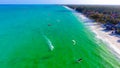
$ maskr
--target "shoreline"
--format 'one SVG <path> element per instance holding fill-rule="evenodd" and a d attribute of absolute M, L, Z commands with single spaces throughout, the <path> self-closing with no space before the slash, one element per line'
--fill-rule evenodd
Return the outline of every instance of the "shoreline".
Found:
<path fill-rule="evenodd" d="M 118 38 L 116 35 L 112 35 L 111 32 L 111 31 L 106 32 L 108 31 L 104 31 L 104 28 L 96 22 L 91 21 L 93 20 L 89 21 L 91 20 L 82 14 L 76 11 L 76 14 L 75 12 L 74 14 L 73 12 L 73 14 L 79 19 L 79 18 L 82 19 L 85 23 L 86 21 L 86 26 L 94 33 L 95 33 L 97 39 L 99 39 L 104 42 L 113 54 L 117 56 L 116 57 L 120 59 L 120 42 L 117 41 L 120 41 L 120 37 L 119 39 L 120 35 Z M 64 6 L 65 8 L 71 11 L 75 11 L 75 10 L 72 9 L 66 6 Z"/>
<path fill-rule="evenodd" d="M 112 35 L 112 31 L 107 31 L 109 32 L 105 31 L 102 31 L 105 29 L 100 26 L 101 25 L 95 24 L 97 25 L 89 26 L 90 27 L 90 31 L 91 30 L 95 33 L 97 38 L 103 41 L 112 51 L 120 60 L 120 45 L 119 47 L 120 43 L 117 41 L 120 40 L 119 38 L 114 35 Z"/>
<path fill-rule="evenodd" d="M 104 31 L 104 28 L 96 22 L 92 23 L 94 22 L 86 22 L 88 28 L 94 33 L 95 33 L 97 39 L 99 39 L 103 41 L 108 47 L 109 49 L 110 47 L 111 52 L 113 52 L 120 60 L 120 42 L 117 41 L 120 40 L 120 38 L 115 35 L 112 35 L 111 32 L 113 31 Z M 81 20 L 85 20 L 86 17 L 86 20 L 89 19 L 82 14 L 80 13 L 75 13 L 75 14 L 77 17 L 83 19 Z"/>

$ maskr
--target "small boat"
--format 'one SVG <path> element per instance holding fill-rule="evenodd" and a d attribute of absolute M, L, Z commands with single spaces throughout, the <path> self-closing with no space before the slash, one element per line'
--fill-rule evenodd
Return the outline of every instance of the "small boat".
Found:
<path fill-rule="evenodd" d="M 48 24 L 48 26 L 51 26 L 51 24 Z"/>
<path fill-rule="evenodd" d="M 81 57 L 80 59 L 79 59 L 75 62 L 79 62 L 78 63 L 82 61 Z"/>

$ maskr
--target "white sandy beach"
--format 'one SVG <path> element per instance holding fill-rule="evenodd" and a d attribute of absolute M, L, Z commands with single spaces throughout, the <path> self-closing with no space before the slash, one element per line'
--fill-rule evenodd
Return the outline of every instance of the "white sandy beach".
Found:
<path fill-rule="evenodd" d="M 89 27 L 91 31 L 95 33 L 97 38 L 101 40 L 108 45 L 108 46 L 117 57 L 120 58 L 120 41 L 119 43 L 120 39 L 120 35 L 118 38 L 118 36 L 113 34 L 112 36 L 111 32 L 113 31 L 102 31 L 105 29 L 98 24 L 96 23 L 86 23 L 90 25 L 87 27 Z M 75 15 L 83 20 L 86 20 L 89 19 L 80 13 L 75 13 Z"/>
<path fill-rule="evenodd" d="M 91 25 L 90 28 L 97 36 L 97 38 L 101 39 L 103 41 L 107 44 L 108 44 L 108 45 L 110 48 L 111 49 L 114 51 L 115 55 L 117 55 L 118 58 L 120 58 L 120 42 L 118 42 L 120 39 L 120 38 L 115 35 L 111 35 L 111 31 L 105 32 L 107 31 L 102 31 L 105 29 L 103 28 L 99 25 Z"/>
<path fill-rule="evenodd" d="M 109 32 L 104 31 L 103 32 L 104 28 L 100 26 L 100 25 L 96 23 L 91 21 L 90 23 L 87 22 L 91 20 L 83 15 L 84 14 L 79 13 L 72 9 L 68 7 L 64 6 L 66 8 L 71 11 L 75 12 L 76 13 L 72 13 L 78 17 L 76 18 L 79 18 L 83 20 L 83 21 L 88 23 L 86 23 L 88 27 L 88 29 L 89 27 L 91 31 L 96 34 L 96 38 L 100 39 L 101 40 L 105 43 L 107 44 L 107 45 L 116 56 L 120 59 L 120 41 L 119 43 L 120 39 L 120 34 L 119 37 L 115 35 L 111 35 L 111 32 L 113 31 L 107 31 Z"/>

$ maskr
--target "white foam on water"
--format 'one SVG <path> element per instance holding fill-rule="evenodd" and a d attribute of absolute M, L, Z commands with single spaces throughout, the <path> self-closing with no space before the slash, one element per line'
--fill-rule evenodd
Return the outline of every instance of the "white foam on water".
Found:
<path fill-rule="evenodd" d="M 62 6 L 65 8 L 76 13 L 74 15 L 78 16 L 80 18 L 84 21 L 87 22 L 91 22 L 93 20 L 91 20 L 85 16 L 81 13 L 80 13 L 73 9 L 66 6 Z"/>
<path fill-rule="evenodd" d="M 89 26 L 92 32 L 95 33 L 96 38 L 101 40 L 108 45 L 108 46 L 111 50 L 111 52 L 112 50 L 114 54 L 119 58 L 120 58 L 120 52 L 119 48 L 117 48 L 115 44 L 114 44 L 110 41 L 108 40 L 110 39 L 104 38 L 105 37 L 101 35 L 104 35 L 99 33 L 99 32 L 92 28 L 92 26 L 97 26 L 95 24 L 97 23 L 95 23 L 91 20 L 90 22 L 90 19 L 84 16 L 83 14 L 79 13 L 74 13 L 77 17 L 84 21 L 86 26 Z M 101 28 L 102 28 L 102 27 L 101 26 Z M 88 21 L 88 20 L 89 20 L 89 21 Z"/>
<path fill-rule="evenodd" d="M 44 36 L 47 41 L 48 45 L 50 50 L 53 51 L 54 47 L 52 43 L 48 37 Z"/>
<path fill-rule="evenodd" d="M 79 13 L 79 17 L 83 20 L 85 21 L 90 20 L 88 18 L 83 15 L 84 14 Z"/>
<path fill-rule="evenodd" d="M 93 20 L 90 19 L 86 17 L 82 14 L 80 13 L 76 13 L 77 17 L 81 19 L 86 25 L 92 25 L 93 24 Z"/>
<path fill-rule="evenodd" d="M 74 10 L 66 6 L 62 6 L 65 8 L 71 11 L 75 11 Z"/>

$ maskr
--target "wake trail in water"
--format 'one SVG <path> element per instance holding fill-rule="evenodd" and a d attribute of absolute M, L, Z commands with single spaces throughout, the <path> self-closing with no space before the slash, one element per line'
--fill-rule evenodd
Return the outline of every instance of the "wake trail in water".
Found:
<path fill-rule="evenodd" d="M 44 35 L 45 40 L 46 39 L 48 46 L 51 51 L 53 51 L 54 47 L 52 43 L 48 37 Z"/>

